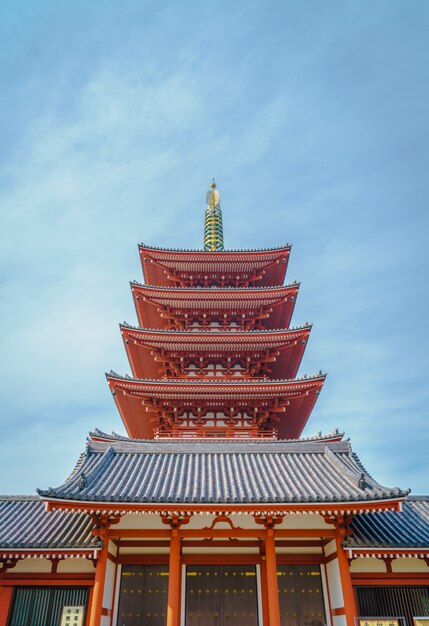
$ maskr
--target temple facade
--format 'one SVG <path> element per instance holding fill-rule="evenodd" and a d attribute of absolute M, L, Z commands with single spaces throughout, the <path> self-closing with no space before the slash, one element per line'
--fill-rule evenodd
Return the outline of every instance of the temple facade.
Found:
<path fill-rule="evenodd" d="M 107 374 L 107 382 L 128 436 L 92 431 L 71 475 L 58 487 L 38 490 L 38 496 L 0 496 L 0 626 L 353 626 L 356 618 L 387 618 L 395 626 L 399 617 L 411 626 L 415 617 L 429 616 L 429 497 L 411 497 L 407 491 L 383 486 L 365 470 L 342 431 L 306 437 L 301 435 L 324 384 L 325 374 L 299 375 L 298 370 L 311 333 L 311 325 L 290 326 L 300 284 L 285 284 L 291 246 L 260 250 L 224 250 L 219 192 L 214 182 L 207 194 L 203 250 L 175 250 L 139 245 L 144 282 L 130 284 L 137 315 L 137 325 L 122 324 L 120 328 L 132 375 Z"/>

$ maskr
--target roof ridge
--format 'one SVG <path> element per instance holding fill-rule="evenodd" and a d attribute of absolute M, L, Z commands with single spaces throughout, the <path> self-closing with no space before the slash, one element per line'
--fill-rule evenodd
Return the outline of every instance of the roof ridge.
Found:
<path fill-rule="evenodd" d="M 75 471 L 62 483 L 61 487 L 54 488 L 50 487 L 46 489 L 37 489 L 38 492 L 41 497 L 48 497 L 55 493 L 62 494 L 65 489 L 73 489 L 77 483 L 78 492 L 84 494 L 88 486 L 88 483 L 92 477 L 100 472 L 100 468 L 103 468 L 109 462 L 110 458 L 116 454 L 116 451 L 112 445 L 109 445 L 104 451 L 102 457 L 100 458 L 95 457 L 93 462 L 88 469 L 83 462 L 75 466 L 81 471 Z M 92 456 L 93 451 L 91 447 L 92 442 L 88 441 L 87 443 L 85 452 L 81 453 L 78 463 L 79 463 L 80 459 L 86 459 Z"/>
<path fill-rule="evenodd" d="M 369 487 L 373 490 L 377 490 L 381 491 L 385 497 L 399 497 L 408 496 L 409 490 L 402 490 L 397 487 L 390 488 L 382 485 L 368 474 L 360 463 L 358 458 L 352 449 L 349 441 L 346 441 L 349 451 L 347 456 L 353 460 L 360 472 L 356 472 L 341 459 L 327 446 L 325 448 L 326 452 L 325 453 L 330 462 L 340 470 L 342 474 L 346 476 L 352 483 L 356 487 L 363 492 Z M 369 493 L 366 498 L 370 497 Z"/>
<path fill-rule="evenodd" d="M 39 496 L 37 495 L 28 495 L 0 494 L 0 501 L 41 501 Z"/>
<path fill-rule="evenodd" d="M 117 434 L 113 430 L 110 434 L 104 432 L 95 427 L 94 431 L 90 431 L 89 436 L 92 440 L 92 436 L 106 439 L 109 441 L 122 441 L 151 443 L 155 442 L 184 443 L 189 443 L 189 439 L 174 438 L 168 439 L 145 439 L 135 438 Z M 294 439 L 268 439 L 263 441 L 263 443 L 276 443 L 325 442 L 330 439 L 335 437 L 343 439 L 345 433 L 337 428 L 329 433 L 323 434 L 321 432 L 311 435 Z M 225 439 L 224 443 L 244 444 L 249 443 L 255 443 L 260 441 L 257 437 L 250 439 L 239 439 L 235 440 L 231 439 Z M 220 444 L 219 438 L 205 438 L 193 439 L 192 442 L 212 444 Z M 327 443 L 332 443 L 328 441 Z"/>
<path fill-rule="evenodd" d="M 344 454 L 349 454 L 347 442 L 343 440 L 335 441 L 322 441 L 326 446 L 320 445 L 321 440 L 276 440 L 272 439 L 261 441 L 256 439 L 248 440 L 224 440 L 218 439 L 214 441 L 187 439 L 168 440 L 164 439 L 152 439 L 144 440 L 121 438 L 114 440 L 107 436 L 105 442 L 96 439 L 88 441 L 91 453 L 97 453 L 97 449 L 103 449 L 104 453 L 110 452 L 109 456 L 121 452 L 121 448 L 139 450 L 143 453 L 152 454 L 156 453 L 168 455 L 173 451 L 178 454 L 206 454 L 205 449 L 210 449 L 211 453 L 228 454 L 232 453 L 247 454 L 260 454 L 268 449 L 274 453 L 277 449 L 280 453 L 286 450 L 293 453 L 305 450 L 316 453 L 326 454 L 326 448 L 333 448 Z"/>
<path fill-rule="evenodd" d="M 429 502 L 429 495 L 409 495 L 406 501 L 410 501 L 413 502 L 413 501 L 417 502 L 421 501 L 424 502 Z"/>

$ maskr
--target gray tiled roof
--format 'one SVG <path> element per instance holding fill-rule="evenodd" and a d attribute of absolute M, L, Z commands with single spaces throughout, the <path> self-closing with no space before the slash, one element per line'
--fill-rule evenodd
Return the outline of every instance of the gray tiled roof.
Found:
<path fill-rule="evenodd" d="M 408 492 L 381 486 L 366 473 L 362 481 L 363 469 L 347 441 L 327 443 L 304 441 L 266 441 L 250 442 L 214 441 L 210 442 L 192 441 L 183 442 L 131 440 L 118 439 L 117 441 L 89 441 L 85 452 L 80 458 L 74 471 L 64 484 L 54 489 L 38 490 L 41 497 L 92 502 L 176 503 L 221 504 L 313 503 L 362 502 L 404 497 Z"/>
<path fill-rule="evenodd" d="M 0 496 L 0 549 L 41 549 L 45 548 L 54 549 L 90 549 L 97 548 L 100 544 L 98 538 L 91 534 L 92 520 L 88 515 L 80 512 L 61 510 L 46 512 L 44 503 L 38 496 Z"/>
<path fill-rule="evenodd" d="M 370 515 L 359 515 L 354 518 L 351 525 L 353 533 L 343 544 L 350 548 L 375 548 L 379 547 L 402 548 L 410 547 L 417 548 L 429 548 L 429 496 L 422 496 L 418 497 L 410 497 L 403 502 L 403 508 L 402 512 L 387 511 Z"/>

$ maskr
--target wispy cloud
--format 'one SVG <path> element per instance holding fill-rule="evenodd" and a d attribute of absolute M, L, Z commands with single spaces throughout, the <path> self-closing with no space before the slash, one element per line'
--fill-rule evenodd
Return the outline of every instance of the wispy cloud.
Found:
<path fill-rule="evenodd" d="M 301 371 L 328 370 L 328 379 L 307 431 L 343 427 L 371 473 L 382 482 L 426 490 L 427 407 L 426 356 L 428 347 L 426 282 L 427 182 L 427 113 L 418 103 L 427 100 L 425 23 L 429 16 L 423 3 L 415 15 L 383 1 L 369 12 L 342 3 L 331 10 L 318 4 L 248 3 L 232 8 L 229 3 L 178 6 L 131 2 L 123 12 L 112 2 L 87 7 L 78 2 L 71 6 L 42 3 L 36 8 L 9 8 L 3 23 L 3 148 L 0 152 L 0 196 L 2 219 L 0 255 L 1 375 L 2 423 L 0 490 L 32 492 L 37 487 L 61 482 L 82 449 L 87 430 L 96 427 L 121 431 L 121 422 L 104 381 L 104 370 L 128 371 L 116 322 L 135 319 L 127 280 L 141 277 L 136 246 L 140 240 L 164 246 L 197 247 L 201 244 L 205 188 L 213 175 L 220 181 L 227 246 L 234 247 L 271 246 L 291 240 L 294 245 L 288 278 L 303 281 L 294 322 L 312 321 L 315 325 Z"/>

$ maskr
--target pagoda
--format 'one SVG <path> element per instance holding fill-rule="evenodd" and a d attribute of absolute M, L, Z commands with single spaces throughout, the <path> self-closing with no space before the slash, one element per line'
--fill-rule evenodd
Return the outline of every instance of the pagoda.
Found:
<path fill-rule="evenodd" d="M 285 284 L 291 245 L 259 250 L 225 250 L 219 192 L 213 180 L 206 198 L 203 250 L 162 249 L 142 244 L 138 246 L 144 281 L 130 283 L 138 325 L 121 324 L 120 330 L 132 375 L 107 374 L 107 381 L 128 436 L 93 430 L 71 474 L 56 488 L 38 489 L 38 496 L 0 496 L 0 626 L 303 626 L 355 626 L 355 617 L 404 617 L 406 626 L 413 626 L 413 617 L 429 614 L 429 497 L 410 498 L 406 489 L 384 487 L 368 473 L 340 431 L 303 438 L 302 433 L 325 382 L 325 374 L 297 375 L 311 332 L 311 324 L 290 326 L 300 284 Z"/>
<path fill-rule="evenodd" d="M 289 244 L 272 250 L 224 251 L 219 193 L 214 182 L 207 196 L 203 251 L 178 251 L 155 249 L 142 244 L 139 249 L 145 284 L 131 283 L 131 290 L 140 327 L 120 326 L 133 378 L 119 376 L 112 372 L 106 377 L 129 436 L 135 438 L 178 439 L 185 438 L 202 439 L 221 438 L 234 439 L 299 438 L 323 385 L 324 374 L 296 379 L 297 372 L 311 331 L 309 324 L 296 328 L 289 327 L 299 289 L 298 283 L 283 286 L 290 252 Z"/>

